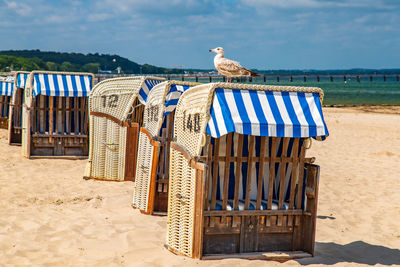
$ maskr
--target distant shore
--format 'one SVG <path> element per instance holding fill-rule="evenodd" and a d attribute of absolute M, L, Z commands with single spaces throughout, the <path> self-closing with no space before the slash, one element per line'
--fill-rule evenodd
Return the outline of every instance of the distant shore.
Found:
<path fill-rule="evenodd" d="M 399 115 L 400 115 L 400 105 L 324 105 L 323 108 L 337 108 L 344 109 L 355 110 L 368 113 L 392 114 Z"/>

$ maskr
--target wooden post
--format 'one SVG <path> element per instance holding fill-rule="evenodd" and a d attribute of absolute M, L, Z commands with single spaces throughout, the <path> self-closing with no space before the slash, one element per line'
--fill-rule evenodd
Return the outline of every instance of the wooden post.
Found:
<path fill-rule="evenodd" d="M 226 78 L 227 77 L 223 76 L 223 82 L 226 82 Z"/>
<path fill-rule="evenodd" d="M 370 78 L 370 82 L 373 82 L 373 76 L 371 74 Z"/>
<path fill-rule="evenodd" d="M 333 76 L 330 76 L 330 81 L 333 82 Z"/>
<path fill-rule="evenodd" d="M 181 80 L 184 81 L 184 76 L 182 74 Z"/>
<path fill-rule="evenodd" d="M 346 76 L 344 74 L 344 82 L 348 81 L 347 80 Z"/>
<path fill-rule="evenodd" d="M 198 82 L 198 76 L 195 76 L 195 81 Z"/>
<path fill-rule="evenodd" d="M 290 76 L 290 82 L 293 82 L 293 76 Z"/>
<path fill-rule="evenodd" d="M 167 80 L 170 80 L 171 79 L 169 75 L 167 76 Z"/>
<path fill-rule="evenodd" d="M 49 138 L 49 142 L 52 143 L 53 126 L 53 107 L 54 97 L 52 96 L 50 96 L 49 103 L 49 133 L 50 137 Z"/>
<path fill-rule="evenodd" d="M 249 82 L 252 82 L 252 77 L 249 77 Z"/>
<path fill-rule="evenodd" d="M 127 128 L 126 150 L 125 165 L 125 171 L 124 180 L 127 181 L 135 181 L 136 167 L 137 155 L 138 151 L 137 151 L 139 131 L 139 124 L 137 123 L 131 123 Z"/>
<path fill-rule="evenodd" d="M 357 78 L 357 82 L 360 83 L 360 76 L 358 74 Z"/>
<path fill-rule="evenodd" d="M 210 75 L 209 77 L 209 81 L 211 84 L 212 80 L 212 77 Z"/>
<path fill-rule="evenodd" d="M 386 75 L 384 75 L 383 78 L 384 82 L 386 82 Z"/>
<path fill-rule="evenodd" d="M 280 78 L 281 77 L 277 76 L 277 82 L 280 82 Z"/>
<path fill-rule="evenodd" d="M 195 226 L 193 230 L 193 249 L 192 254 L 195 259 L 200 259 L 203 253 L 203 245 L 204 219 L 203 215 L 204 209 L 204 202 L 203 200 L 205 188 L 205 179 L 204 174 L 207 173 L 205 164 L 203 164 L 203 170 L 196 168 L 195 183 L 195 189 L 194 212 L 194 224 Z"/>
<path fill-rule="evenodd" d="M 317 75 L 317 82 L 320 82 L 320 77 L 321 76 Z"/>
<path fill-rule="evenodd" d="M 40 113 L 39 126 L 39 131 L 41 134 L 45 133 L 46 128 L 45 125 L 45 110 L 44 112 L 45 107 L 45 103 L 46 99 L 45 96 L 41 95 L 40 94 L 37 98 L 39 99 L 39 106 L 40 110 L 39 115 Z"/>
<path fill-rule="evenodd" d="M 305 75 L 303 79 L 304 79 L 304 83 L 305 82 L 307 81 L 307 77 Z"/>
<path fill-rule="evenodd" d="M 264 75 L 263 80 L 264 78 L 264 84 L 266 81 L 266 75 Z"/>

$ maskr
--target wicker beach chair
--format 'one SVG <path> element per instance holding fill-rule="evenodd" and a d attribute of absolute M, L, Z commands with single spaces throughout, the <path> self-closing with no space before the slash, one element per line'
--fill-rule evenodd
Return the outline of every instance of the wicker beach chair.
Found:
<path fill-rule="evenodd" d="M 169 154 L 170 143 L 173 137 L 173 121 L 175 108 L 181 94 L 190 88 L 201 83 L 195 83 L 180 81 L 166 81 L 155 86 L 148 95 L 144 111 L 144 118 L 143 125 L 140 129 L 139 142 L 139 153 L 137 161 L 135 188 L 133 199 L 133 207 L 140 209 L 141 212 L 147 214 L 158 213 L 167 211 L 169 164 Z"/>
<path fill-rule="evenodd" d="M 14 85 L 15 83 L 14 89 L 15 88 L 14 92 L 11 98 L 9 121 L 8 132 L 9 130 L 9 145 L 21 145 L 22 141 L 22 108 L 24 101 L 24 92 L 29 73 L 30 72 L 19 71 L 15 73 Z"/>
<path fill-rule="evenodd" d="M 328 134 L 321 108 L 323 93 L 319 88 L 273 86 L 222 83 L 195 86 L 181 95 L 175 111 L 174 132 L 174 140 L 171 145 L 167 229 L 166 247 L 174 253 L 195 258 L 212 259 L 229 257 L 260 258 L 294 258 L 314 255 L 315 229 L 317 206 L 319 167 L 312 164 L 313 159 L 305 156 L 311 138 L 324 139 Z"/>
<path fill-rule="evenodd" d="M 143 116 L 144 106 L 148 94 L 154 86 L 165 80 L 164 78 L 138 76 L 134 77 L 115 78 L 102 81 L 95 86 L 89 97 L 90 125 L 90 138 L 89 161 L 85 171 L 84 178 L 89 178 L 102 180 L 125 181 L 129 180 L 134 182 L 137 155 L 137 151 L 139 129 L 143 122 Z"/>
<path fill-rule="evenodd" d="M 0 128 L 7 129 L 8 127 L 8 123 L 10 104 L 11 96 L 12 96 L 14 89 L 14 82 L 5 80 L 0 80 Z"/>
<path fill-rule="evenodd" d="M 87 158 L 88 152 L 88 123 L 87 98 L 93 86 L 94 78 L 93 74 L 87 73 L 59 72 L 34 71 L 29 74 L 25 89 L 22 119 L 22 152 L 25 157 L 32 158 L 69 158 L 73 159 L 82 158 Z"/>

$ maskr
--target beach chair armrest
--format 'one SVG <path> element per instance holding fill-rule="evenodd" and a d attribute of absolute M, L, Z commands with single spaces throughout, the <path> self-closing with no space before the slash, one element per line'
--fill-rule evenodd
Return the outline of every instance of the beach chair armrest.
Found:
<path fill-rule="evenodd" d="M 181 153 L 188 161 L 188 165 L 193 168 L 203 171 L 205 170 L 205 168 L 206 164 L 203 163 L 198 161 L 192 157 L 187 149 L 182 145 L 174 141 L 170 143 L 171 148 L 172 148 Z"/>
<path fill-rule="evenodd" d="M 307 198 L 310 199 L 315 199 L 316 197 L 319 180 L 319 167 L 318 165 L 310 164 L 306 163 L 305 166 L 307 170 L 306 182 L 306 186 L 305 190 Z"/>

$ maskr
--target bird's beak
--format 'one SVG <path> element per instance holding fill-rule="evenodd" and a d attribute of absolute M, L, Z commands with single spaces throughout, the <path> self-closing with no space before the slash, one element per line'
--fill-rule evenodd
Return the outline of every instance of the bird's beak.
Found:
<path fill-rule="evenodd" d="M 215 52 L 215 50 L 213 49 L 209 49 L 209 52 Z"/>

